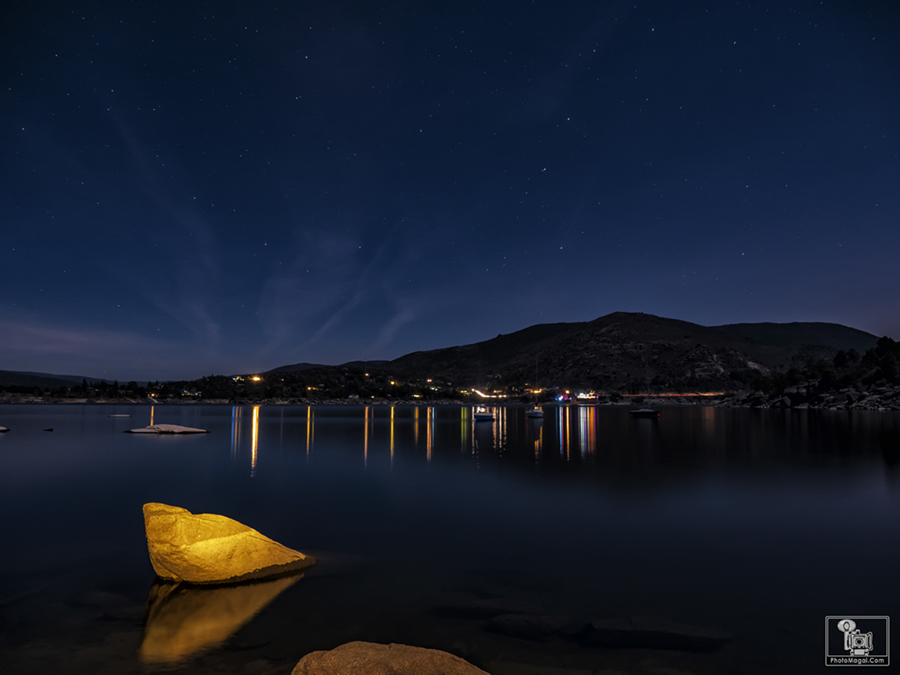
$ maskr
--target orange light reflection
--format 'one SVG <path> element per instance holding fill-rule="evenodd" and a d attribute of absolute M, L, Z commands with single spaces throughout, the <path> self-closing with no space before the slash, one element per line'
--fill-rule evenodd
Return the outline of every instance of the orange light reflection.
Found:
<path fill-rule="evenodd" d="M 251 460 L 251 477 L 255 476 L 257 461 L 258 448 L 259 426 L 259 410 L 260 406 L 253 406 L 252 429 Z"/>

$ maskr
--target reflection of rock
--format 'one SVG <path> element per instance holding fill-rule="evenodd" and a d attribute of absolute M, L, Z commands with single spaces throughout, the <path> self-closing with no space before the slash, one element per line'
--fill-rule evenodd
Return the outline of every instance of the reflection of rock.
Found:
<path fill-rule="evenodd" d="M 456 656 L 442 651 L 396 644 L 387 645 L 364 642 L 350 642 L 329 651 L 318 651 L 308 654 L 299 661 L 292 671 L 292 675 L 343 675 L 347 673 L 356 673 L 368 675 L 488 675 L 484 671 Z"/>
<path fill-rule="evenodd" d="M 144 504 L 143 510 L 150 561 L 156 573 L 165 580 L 184 581 L 194 584 L 230 583 L 250 579 L 256 579 L 294 572 L 315 565 L 316 559 L 279 544 L 249 527 L 224 516 L 212 514 L 192 514 L 185 509 L 158 503 Z"/>
<path fill-rule="evenodd" d="M 623 619 L 595 620 L 585 628 L 582 638 L 584 642 L 596 646 L 668 649 L 699 652 L 715 650 L 731 639 L 731 634 L 723 631 L 674 622 L 664 618 L 648 616 L 637 616 Z"/>
<path fill-rule="evenodd" d="M 128 433 L 153 434 L 181 434 L 208 433 L 207 430 L 168 424 L 159 424 L 141 428 L 128 430 Z"/>
<path fill-rule="evenodd" d="M 144 663 L 175 663 L 221 644 L 278 595 L 302 577 L 301 573 L 267 581 L 212 587 L 195 587 L 156 581 L 151 588 L 148 600 L 147 616 L 140 656 Z"/>

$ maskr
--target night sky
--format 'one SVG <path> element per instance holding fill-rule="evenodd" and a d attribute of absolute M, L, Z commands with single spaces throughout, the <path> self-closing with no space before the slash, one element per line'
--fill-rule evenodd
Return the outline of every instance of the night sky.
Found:
<path fill-rule="evenodd" d="M 638 311 L 700 323 L 829 321 L 900 339 L 900 3 L 890 0 L 725 2 L 488 1 L 222 2 L 96 0 L 88 3 L 7 0 L 0 11 L 0 179 L 0 368 L 128 379 L 171 379 L 257 371 L 297 362 L 336 364 L 484 340 L 538 323 L 590 320 L 614 311 Z"/>

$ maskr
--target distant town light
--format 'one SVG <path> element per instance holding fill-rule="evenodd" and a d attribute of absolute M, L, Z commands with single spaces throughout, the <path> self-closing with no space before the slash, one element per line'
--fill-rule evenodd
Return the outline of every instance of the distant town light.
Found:
<path fill-rule="evenodd" d="M 476 389 L 472 390 L 482 398 L 507 398 L 507 394 L 486 394 Z"/>
<path fill-rule="evenodd" d="M 250 378 L 253 381 L 257 382 L 262 380 L 261 376 L 255 375 Z"/>

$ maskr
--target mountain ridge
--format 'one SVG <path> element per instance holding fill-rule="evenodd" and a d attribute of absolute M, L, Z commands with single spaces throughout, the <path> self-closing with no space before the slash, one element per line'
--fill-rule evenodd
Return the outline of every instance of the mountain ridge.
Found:
<path fill-rule="evenodd" d="M 303 362 L 276 367 L 264 372 L 296 375 L 337 370 L 389 372 L 411 380 L 437 377 L 458 386 L 525 385 L 577 387 L 611 391 L 636 390 L 684 391 L 702 388 L 738 389 L 758 377 L 832 358 L 840 351 L 863 353 L 877 344 L 877 336 L 854 328 L 828 322 L 742 323 L 709 326 L 643 313 L 615 312 L 589 321 L 537 324 L 480 342 L 409 353 L 391 361 L 376 360 L 352 361 L 336 366 Z M 80 376 L 0 370 L 0 385 L 36 386 L 57 388 L 82 381 Z"/>
<path fill-rule="evenodd" d="M 803 366 L 812 361 L 832 358 L 837 351 L 855 349 L 860 352 L 875 346 L 877 339 L 874 335 L 838 324 L 815 322 L 729 324 L 722 326 L 708 326 L 642 313 L 615 312 L 587 322 L 538 324 L 476 343 L 409 353 L 385 364 L 387 369 L 411 377 L 427 374 L 455 382 L 487 382 L 501 379 L 505 384 L 558 383 L 566 386 L 613 390 L 628 388 L 682 390 L 701 387 L 730 388 L 770 372 Z"/>

